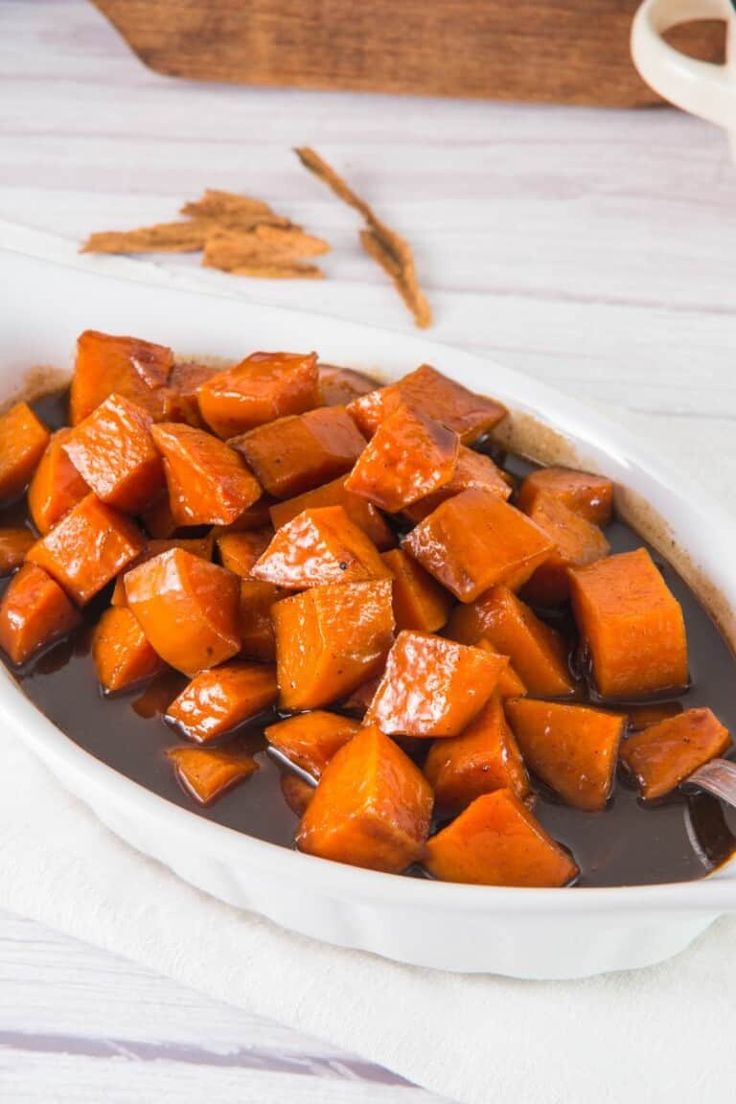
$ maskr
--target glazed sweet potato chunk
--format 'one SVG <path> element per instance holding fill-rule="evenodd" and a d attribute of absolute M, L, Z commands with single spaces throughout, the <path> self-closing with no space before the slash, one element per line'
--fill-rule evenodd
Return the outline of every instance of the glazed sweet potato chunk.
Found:
<path fill-rule="evenodd" d="M 554 549 L 548 558 L 536 570 L 524 587 L 523 593 L 524 599 L 534 605 L 550 608 L 568 601 L 570 589 L 567 567 L 587 566 L 609 555 L 610 547 L 601 529 L 570 509 L 558 499 L 542 495 L 537 497 L 527 514 L 554 542 Z"/>
<path fill-rule="evenodd" d="M 42 567 L 59 582 L 78 605 L 84 605 L 120 572 L 126 568 L 143 549 L 145 543 L 141 532 L 131 519 L 102 502 L 93 494 L 89 494 L 76 506 L 45 536 L 34 544 L 26 555 L 28 560 Z"/>
<path fill-rule="evenodd" d="M 168 380 L 163 420 L 177 422 L 181 421 L 198 428 L 204 428 L 204 422 L 199 408 L 198 393 L 199 387 L 218 373 L 218 369 L 206 364 L 188 361 L 174 364 Z"/>
<path fill-rule="evenodd" d="M 127 602 L 153 647 L 165 662 L 189 676 L 228 660 L 239 652 L 241 645 L 239 627 L 240 580 L 233 574 L 182 549 L 173 548 L 137 566 L 126 575 L 125 584 Z"/>
<path fill-rule="evenodd" d="M 337 752 L 326 767 L 298 830 L 297 845 L 301 851 L 332 860 L 391 873 L 399 873 L 420 857 L 429 830 L 433 799 L 429 784 L 418 769 L 399 747 L 376 727 L 363 728 Z"/>
<path fill-rule="evenodd" d="M 472 602 L 492 586 L 503 583 L 512 589 L 518 589 L 549 556 L 553 548 L 553 542 L 534 522 L 487 489 L 469 489 L 447 500 L 410 532 L 403 542 L 403 547 L 432 575 L 464 603 Z"/>
<path fill-rule="evenodd" d="M 315 785 L 306 781 L 303 777 L 285 768 L 280 775 L 280 788 L 285 802 L 296 816 L 301 819 L 309 806 L 316 789 Z"/>
<path fill-rule="evenodd" d="M 318 372 L 319 405 L 329 406 L 336 405 L 345 406 L 355 399 L 376 389 L 376 382 L 357 371 L 325 364 L 319 364 Z"/>
<path fill-rule="evenodd" d="M 574 683 L 569 670 L 566 646 L 560 635 L 542 621 L 506 587 L 495 587 L 472 604 L 455 608 L 446 631 L 450 637 L 471 645 L 484 636 L 501 655 L 508 656 L 530 694 L 551 697 L 569 696 L 574 690 Z"/>
<path fill-rule="evenodd" d="M 273 537 L 273 531 L 269 526 L 238 533 L 225 533 L 217 537 L 216 541 L 221 563 L 227 569 L 244 579 L 250 577 L 252 568 L 268 547 Z"/>
<path fill-rule="evenodd" d="M 143 407 L 155 419 L 163 418 L 166 407 L 166 386 L 173 366 L 173 355 L 170 348 L 131 337 L 110 335 L 91 330 L 83 332 L 78 339 L 75 367 L 70 394 L 70 423 L 76 425 L 87 417 L 112 393 L 119 394 Z"/>
<path fill-rule="evenodd" d="M 510 789 L 521 799 L 529 794 L 529 781 L 519 748 L 506 720 L 500 696 L 496 691 L 477 716 L 459 736 L 433 741 L 424 766 L 424 771 L 434 791 L 437 808 L 450 812 L 459 812 L 479 796 L 500 789 Z"/>
<path fill-rule="evenodd" d="M 507 701 L 505 709 L 527 766 L 568 804 L 587 811 L 599 811 L 605 808 L 613 787 L 619 744 L 626 720 L 625 716 L 577 705 L 538 701 L 526 698 Z"/>
<path fill-rule="evenodd" d="M 152 428 L 153 438 L 163 457 L 172 515 L 177 524 L 182 526 L 230 524 L 261 497 L 260 485 L 236 452 L 223 442 L 206 432 L 181 423 L 160 423 Z"/>
<path fill-rule="evenodd" d="M 638 783 L 643 799 L 649 801 L 666 796 L 698 768 L 713 758 L 723 755 L 731 747 L 732 741 L 728 732 L 709 708 L 694 708 L 650 726 L 624 740 L 621 747 L 621 760 Z"/>
<path fill-rule="evenodd" d="M 433 512 L 442 502 L 465 490 L 476 488 L 485 489 L 506 501 L 512 493 L 512 487 L 506 476 L 493 462 L 489 457 L 461 445 L 458 452 L 457 463 L 451 480 L 438 490 L 405 507 L 403 514 L 410 521 L 416 524 Z"/>
<path fill-rule="evenodd" d="M 671 702 L 653 703 L 627 707 L 628 727 L 631 732 L 636 732 L 667 719 L 677 716 L 684 711 L 680 702 L 670 701 Z"/>
<path fill-rule="evenodd" d="M 348 695 L 361 684 L 381 671 L 393 639 L 393 622 L 390 579 L 369 582 L 315 587 L 277 603 L 271 611 L 276 636 L 278 677 L 281 707 L 294 711 L 319 708 Z"/>
<path fill-rule="evenodd" d="M 429 872 L 440 880 L 483 885 L 533 887 L 559 887 L 569 884 L 580 873 L 572 856 L 550 838 L 536 818 L 509 789 L 480 796 L 453 821 L 428 841 L 424 864 Z"/>
<path fill-rule="evenodd" d="M 265 729 L 265 735 L 270 745 L 279 751 L 291 762 L 318 780 L 328 763 L 339 749 L 361 730 L 361 723 L 350 718 L 320 710 L 315 710 L 293 716 L 270 726 Z"/>
<path fill-rule="evenodd" d="M 125 579 L 127 572 L 142 563 L 147 561 L 172 548 L 180 548 L 208 561 L 212 559 L 213 542 L 210 536 L 200 538 L 154 539 L 149 541 L 143 550 L 123 573 L 119 574 L 115 582 L 110 602 L 112 607 L 123 607 L 127 605 L 127 600 L 125 592 Z"/>
<path fill-rule="evenodd" d="M 276 657 L 276 644 L 271 609 L 278 601 L 287 596 L 287 592 L 271 584 L 250 579 L 241 579 L 239 610 L 239 631 L 241 643 L 241 652 L 243 656 L 265 662 L 273 662 Z"/>
<path fill-rule="evenodd" d="M 349 404 L 349 412 L 365 436 L 371 436 L 378 426 L 391 411 L 398 400 L 403 400 L 417 406 L 428 416 L 441 422 L 460 435 L 462 441 L 467 444 L 489 430 L 505 416 L 506 410 L 499 402 L 475 394 L 428 365 L 423 365 L 394 384 L 375 390 Z"/>
<path fill-rule="evenodd" d="M 75 506 L 89 493 L 90 489 L 62 447 L 72 431 L 65 427 L 57 431 L 52 437 L 37 467 L 29 486 L 27 500 L 30 515 L 40 534 L 45 535 Z"/>
<path fill-rule="evenodd" d="M 343 407 L 321 407 L 301 415 L 281 418 L 233 439 L 231 443 L 244 457 L 268 493 L 279 499 L 288 499 L 312 489 L 347 472 L 353 465 L 365 446 L 365 441 Z"/>
<path fill-rule="evenodd" d="M 590 566 L 571 570 L 570 577 L 573 610 L 578 627 L 590 653 L 596 688 L 604 698 L 625 699 L 684 687 L 688 680 L 688 661 L 685 625 L 681 608 L 645 548 L 611 556 Z"/>
<path fill-rule="evenodd" d="M 589 473 L 557 467 L 548 467 L 534 472 L 525 478 L 519 491 L 517 503 L 520 509 L 530 512 L 542 497 L 554 499 L 593 524 L 604 527 L 611 519 L 613 499 L 613 485 L 610 479 Z"/>
<path fill-rule="evenodd" d="M 30 563 L 25 563 L 9 584 L 0 604 L 0 645 L 13 663 L 18 665 L 27 661 L 37 650 L 71 632 L 80 623 L 80 615 L 56 581 L 40 567 Z"/>
<path fill-rule="evenodd" d="M 346 490 L 359 495 L 388 512 L 397 513 L 409 504 L 430 494 L 451 481 L 456 466 L 459 444 L 459 436 L 439 422 L 400 401 L 382 422 L 360 456 L 345 483 Z"/>
<path fill-rule="evenodd" d="M 264 552 L 252 568 L 252 577 L 288 589 L 304 589 L 311 586 L 365 581 L 390 577 L 390 573 L 375 546 L 363 531 L 351 521 L 343 507 L 333 506 L 307 510 L 279 529 Z"/>
<path fill-rule="evenodd" d="M 92 655 L 99 681 L 104 690 L 112 692 L 125 690 L 161 672 L 166 666 L 147 640 L 139 623 L 133 614 L 127 608 L 110 608 L 104 612 L 94 631 L 92 642 Z"/>
<path fill-rule="evenodd" d="M 505 657 L 508 662 L 506 667 L 502 670 L 496 687 L 496 691 L 502 699 L 521 697 L 527 695 L 527 689 L 515 668 L 508 657 Z M 500 654 L 485 637 L 476 642 L 477 647 L 496 655 Z"/>
<path fill-rule="evenodd" d="M 50 433 L 26 402 L 19 402 L 0 416 L 0 501 L 7 501 L 18 497 L 25 490 L 45 451 L 50 439 Z"/>
<path fill-rule="evenodd" d="M 265 665 L 245 662 L 235 662 L 199 672 L 168 708 L 166 716 L 169 722 L 177 724 L 190 739 L 202 743 L 215 739 L 257 716 L 274 703 L 278 694 L 274 667 Z"/>
<path fill-rule="evenodd" d="M 447 621 L 453 604 L 451 596 L 416 562 L 399 549 L 394 549 L 382 554 L 383 561 L 393 577 L 393 609 L 397 630 L 415 630 L 434 633 L 443 627 Z"/>
<path fill-rule="evenodd" d="M 377 724 L 385 733 L 421 737 L 456 737 L 481 710 L 494 691 L 500 673 L 507 661 L 476 648 L 459 644 L 428 633 L 402 631 L 398 636 L 389 654 L 385 670 L 365 719 L 365 724 Z"/>
<path fill-rule="evenodd" d="M 7 576 L 21 566 L 30 547 L 34 544 L 36 539 L 29 529 L 23 528 L 8 527 L 0 529 L 0 576 Z"/>
<path fill-rule="evenodd" d="M 316 406 L 319 401 L 317 359 L 316 354 L 270 353 L 256 352 L 238 364 L 209 378 L 198 389 L 199 408 L 203 418 L 213 431 L 223 438 L 232 437 L 287 415 L 298 415 Z"/>
<path fill-rule="evenodd" d="M 183 788 L 202 805 L 208 805 L 234 786 L 244 781 L 260 768 L 245 742 L 241 743 L 236 742 L 223 747 L 174 747 L 167 750 L 167 755 Z"/>
<path fill-rule="evenodd" d="M 279 529 L 305 510 L 330 506 L 342 506 L 354 524 L 358 525 L 380 550 L 390 549 L 395 543 L 392 532 L 378 509 L 371 503 L 357 495 L 352 494 L 345 489 L 345 475 L 310 491 L 283 502 L 274 504 L 270 509 L 270 518 L 275 529 Z"/>
<path fill-rule="evenodd" d="M 342 703 L 342 708 L 352 715 L 363 718 L 368 710 L 372 701 L 381 679 L 381 676 L 376 676 L 359 685 Z"/>

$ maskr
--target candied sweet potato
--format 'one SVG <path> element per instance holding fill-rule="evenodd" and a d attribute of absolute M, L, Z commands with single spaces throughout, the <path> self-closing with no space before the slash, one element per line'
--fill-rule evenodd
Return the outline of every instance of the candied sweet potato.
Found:
<path fill-rule="evenodd" d="M 327 764 L 338 750 L 361 730 L 361 723 L 350 718 L 321 710 L 315 710 L 290 717 L 266 728 L 265 735 L 270 745 L 279 751 L 291 762 L 318 780 Z"/>
<path fill-rule="evenodd" d="M 485 489 L 506 501 L 512 493 L 512 487 L 505 474 L 493 462 L 490 457 L 461 445 L 458 452 L 457 463 L 451 480 L 435 492 L 424 497 L 404 508 L 403 513 L 408 520 L 416 524 L 433 512 L 443 501 L 465 490 L 476 488 Z"/>
<path fill-rule="evenodd" d="M 45 451 L 50 439 L 49 431 L 26 402 L 19 402 L 0 416 L 0 501 L 7 501 L 18 497 L 25 490 Z"/>
<path fill-rule="evenodd" d="M 127 689 L 161 672 L 165 665 L 146 638 L 139 623 L 133 614 L 127 608 L 109 608 L 104 613 L 95 627 L 92 642 L 92 655 L 99 682 L 106 691 L 113 692 Z"/>
<path fill-rule="evenodd" d="M 0 528 L 0 576 L 7 576 L 21 566 L 30 547 L 34 544 L 36 539 L 31 531 L 26 528 L 6 527 L 8 528 Z"/>
<path fill-rule="evenodd" d="M 508 660 L 507 666 L 502 670 L 496 687 L 496 691 L 502 699 L 513 697 L 521 697 L 527 695 L 527 689 L 515 668 L 508 657 L 504 657 Z M 490 653 L 500 654 L 485 637 L 477 641 L 476 646 Z"/>
<path fill-rule="evenodd" d="M 241 579 L 239 610 L 239 630 L 241 642 L 241 654 L 245 657 L 267 662 L 275 661 L 276 656 L 275 634 L 270 610 L 276 603 L 286 596 L 287 592 L 271 584 L 251 579 Z"/>
<path fill-rule="evenodd" d="M 288 499 L 312 489 L 347 472 L 353 465 L 365 446 L 366 442 L 342 406 L 316 408 L 301 415 L 281 418 L 233 439 L 231 443 L 244 457 L 268 493 L 279 499 Z"/>
<path fill-rule="evenodd" d="M 332 860 L 391 873 L 399 873 L 420 857 L 429 830 L 433 799 L 429 784 L 415 765 L 395 743 L 374 726 L 363 729 L 337 752 L 326 767 L 298 830 L 297 845 L 301 851 Z"/>
<path fill-rule="evenodd" d="M 128 605 L 139 621 L 150 643 L 165 662 L 191 677 L 199 672 L 232 658 L 240 651 L 239 615 L 240 581 L 235 575 L 180 548 L 175 548 L 162 553 L 132 569 L 126 576 L 125 587 Z"/>
<path fill-rule="evenodd" d="M 569 671 L 567 651 L 562 637 L 542 621 L 506 587 L 497 587 L 484 594 L 471 605 L 458 607 L 453 611 L 446 631 L 450 637 L 471 645 L 484 636 L 501 655 L 508 656 L 530 694 L 551 697 L 569 696 L 574 690 L 574 682 Z"/>
<path fill-rule="evenodd" d="M 554 542 L 554 549 L 547 559 L 540 565 L 524 586 L 523 597 L 530 604 L 545 607 L 552 607 L 568 601 L 570 589 L 567 567 L 587 566 L 609 555 L 610 547 L 601 529 L 554 497 L 541 495 L 537 497 L 527 514 Z"/>
<path fill-rule="evenodd" d="M 360 396 L 376 389 L 375 381 L 355 370 L 319 363 L 318 373 L 319 405 L 329 406 L 336 405 L 346 405 Z"/>
<path fill-rule="evenodd" d="M 643 798 L 647 801 L 665 797 L 698 768 L 713 758 L 723 755 L 731 747 L 732 741 L 728 732 L 709 708 L 694 708 L 650 726 L 624 740 L 621 747 L 621 760 L 638 783 Z"/>
<path fill-rule="evenodd" d="M 613 485 L 610 479 L 593 474 L 559 467 L 548 467 L 533 472 L 524 479 L 518 494 L 517 505 L 526 512 L 530 512 L 541 497 L 555 499 L 583 518 L 598 526 L 605 526 L 611 519 L 613 500 Z"/>
<path fill-rule="evenodd" d="M 0 645 L 14 664 L 23 664 L 40 648 L 68 634 L 80 623 L 80 615 L 56 581 L 40 567 L 30 563 L 25 563 L 8 585 L 0 604 Z"/>
<path fill-rule="evenodd" d="M 225 533 L 217 537 L 216 543 L 222 565 L 226 568 L 244 579 L 249 578 L 253 567 L 260 557 L 268 547 L 273 537 L 273 530 L 269 527 L 262 527 L 253 530 L 242 532 Z"/>
<path fill-rule="evenodd" d="M 368 710 L 380 682 L 381 675 L 372 678 L 363 683 L 354 690 L 342 703 L 342 708 L 352 715 L 363 718 Z"/>
<path fill-rule="evenodd" d="M 684 711 L 681 703 L 677 701 L 668 701 L 670 702 L 650 703 L 627 707 L 628 727 L 631 732 L 636 732 L 667 719 L 677 716 Z"/>
<path fill-rule="evenodd" d="M 403 631 L 398 636 L 389 654 L 385 670 L 365 718 L 365 724 L 376 724 L 387 734 L 423 737 L 456 737 L 481 710 L 494 690 L 500 673 L 507 661 L 477 648 L 456 643 L 428 633 Z"/>
<path fill-rule="evenodd" d="M 89 493 L 90 489 L 62 447 L 72 431 L 65 427 L 53 434 L 30 482 L 27 499 L 30 516 L 40 534 L 45 535 L 76 505 Z"/>
<path fill-rule="evenodd" d="M 271 611 L 276 636 L 278 675 L 282 707 L 294 711 L 321 707 L 348 695 L 361 684 L 381 671 L 393 639 L 393 622 L 390 579 L 362 583 L 335 584 L 313 588 L 274 604 Z"/>
<path fill-rule="evenodd" d="M 507 701 L 505 709 L 527 766 L 568 804 L 587 811 L 599 811 L 605 808 L 613 788 L 619 744 L 626 720 L 625 715 L 606 712 L 581 705 L 539 701 L 526 698 Z"/>
<path fill-rule="evenodd" d="M 113 590 L 110 604 L 115 607 L 123 607 L 127 605 L 127 600 L 125 592 L 125 577 L 128 571 L 142 563 L 153 558 L 161 553 L 174 548 L 180 548 L 206 560 L 212 560 L 213 541 L 210 536 L 200 538 L 154 539 L 149 541 L 141 552 L 126 570 L 117 577 Z"/>
<path fill-rule="evenodd" d="M 181 421 L 198 428 L 204 428 L 204 422 L 199 409 L 198 388 L 217 373 L 219 369 L 207 364 L 189 361 L 175 363 L 170 374 L 166 390 L 165 410 L 163 420 L 176 422 Z"/>
<path fill-rule="evenodd" d="M 274 353 L 256 352 L 237 365 L 210 377 L 198 389 L 199 408 L 203 418 L 213 431 L 223 438 L 232 437 L 287 415 L 298 415 L 316 406 L 319 401 L 317 359 L 316 354 Z"/>
<path fill-rule="evenodd" d="M 589 650 L 596 689 L 603 698 L 627 699 L 684 687 L 688 680 L 688 662 L 686 632 L 682 610 L 646 549 L 640 548 L 635 551 L 617 554 L 586 567 L 569 570 L 573 610 L 579 630 Z"/>
<path fill-rule="evenodd" d="M 273 505 L 270 509 L 271 521 L 275 529 L 279 529 L 305 510 L 330 506 L 342 506 L 354 524 L 358 525 L 374 543 L 379 550 L 385 550 L 393 547 L 395 541 L 391 530 L 377 508 L 371 503 L 357 495 L 352 494 L 345 489 L 345 475 L 295 497 Z"/>
<path fill-rule="evenodd" d="M 393 609 L 397 630 L 416 630 L 433 633 L 442 628 L 447 621 L 453 604 L 452 597 L 416 562 L 399 549 L 392 549 L 382 555 L 383 561 L 393 577 Z"/>
<path fill-rule="evenodd" d="M 167 709 L 167 720 L 178 725 L 189 738 L 201 743 L 215 739 L 257 716 L 274 703 L 278 694 L 274 667 L 266 665 L 239 661 L 222 665 L 213 669 L 200 671 Z"/>
<path fill-rule="evenodd" d="M 177 777 L 184 789 L 202 805 L 208 805 L 234 786 L 246 780 L 260 768 L 245 742 L 228 744 L 224 747 L 171 747 L 166 753 L 173 766 Z"/>
<path fill-rule="evenodd" d="M 76 425 L 88 416 L 112 393 L 120 394 L 143 407 L 155 419 L 163 418 L 166 408 L 166 386 L 173 366 L 173 355 L 170 348 L 131 337 L 110 335 L 90 330 L 81 334 L 78 339 L 75 367 L 70 390 L 70 423 Z"/>
<path fill-rule="evenodd" d="M 518 589 L 550 554 L 553 548 L 552 540 L 530 519 L 487 489 L 471 488 L 445 501 L 407 535 L 402 545 L 417 561 L 462 602 L 472 602 L 492 586 L 503 583 L 512 589 Z"/>
<path fill-rule="evenodd" d="M 280 781 L 280 788 L 285 802 L 295 815 L 301 819 L 306 811 L 314 795 L 316 787 L 299 775 L 286 768 L 281 772 Z"/>
<path fill-rule="evenodd" d="M 570 883 L 580 873 L 572 856 L 550 838 L 536 818 L 510 790 L 506 789 L 480 796 L 453 821 L 428 841 L 424 865 L 431 874 L 440 880 L 464 883 L 503 886 L 538 887 L 560 887 Z"/>

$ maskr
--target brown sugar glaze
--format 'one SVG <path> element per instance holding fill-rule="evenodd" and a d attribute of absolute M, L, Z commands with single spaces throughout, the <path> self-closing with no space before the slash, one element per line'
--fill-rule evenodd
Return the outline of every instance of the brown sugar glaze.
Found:
<path fill-rule="evenodd" d="M 243 728 L 252 739 L 260 770 L 246 782 L 225 794 L 209 808 L 201 808 L 179 787 L 164 751 L 179 741 L 178 734 L 163 722 L 161 713 L 186 683 L 185 677 L 171 671 L 145 686 L 116 697 L 101 695 L 90 654 L 91 627 L 110 598 L 107 590 L 88 606 L 86 623 L 70 638 L 55 645 L 12 674 L 35 705 L 78 745 L 134 781 L 199 816 L 281 846 L 292 847 L 297 820 L 281 794 L 279 765 L 265 749 L 262 728 L 274 719 L 273 714 Z M 609 807 L 602 813 L 587 813 L 563 805 L 539 783 L 534 811 L 551 835 L 572 850 L 582 870 L 579 886 L 603 886 L 684 881 L 700 878 L 729 858 L 736 849 L 736 814 L 708 795 L 686 797 L 680 794 L 655 807 L 644 808 L 624 778 L 619 778 Z M 708 705 L 731 731 L 736 733 L 735 659 L 714 624 L 682 579 L 655 554 L 669 585 L 683 607 L 689 638 L 691 687 L 680 699 L 684 708 Z M 59 393 L 39 400 L 34 407 L 48 425 L 55 429 L 65 421 L 65 396 Z M 616 520 L 605 531 L 614 552 L 630 550 L 644 543 L 630 527 Z M 552 622 L 570 637 L 572 662 L 576 664 L 574 632 L 569 614 L 556 615 Z M 25 520 L 24 503 L 0 513 L 0 525 L 19 524 Z M 519 477 L 533 466 L 511 455 L 503 460 L 507 470 Z M 583 688 L 579 700 L 592 700 Z"/>

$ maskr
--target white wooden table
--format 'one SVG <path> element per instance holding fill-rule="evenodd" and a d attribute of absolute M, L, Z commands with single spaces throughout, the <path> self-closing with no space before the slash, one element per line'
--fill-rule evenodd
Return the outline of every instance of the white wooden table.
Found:
<path fill-rule="evenodd" d="M 146 71 L 85 0 L 0 0 L 0 216 L 78 239 L 93 229 L 120 228 L 173 218 L 180 201 L 214 185 L 262 197 L 334 244 L 324 284 L 244 282 L 243 292 L 259 300 L 316 309 L 400 329 L 409 324 L 387 282 L 356 245 L 354 218 L 300 169 L 289 147 L 309 142 L 330 157 L 416 247 L 419 268 L 437 314 L 436 337 L 478 350 L 589 399 L 691 424 L 694 446 L 731 441 L 736 408 L 734 301 L 736 250 L 736 175 L 721 134 L 706 125 L 665 109 L 634 113 L 251 90 L 174 82 Z M 0 1098 L 14 1104 L 113 1101 L 329 1101 L 405 1104 L 436 1099 L 357 1059 L 205 998 L 141 969 L 14 916 L 0 918 Z"/>

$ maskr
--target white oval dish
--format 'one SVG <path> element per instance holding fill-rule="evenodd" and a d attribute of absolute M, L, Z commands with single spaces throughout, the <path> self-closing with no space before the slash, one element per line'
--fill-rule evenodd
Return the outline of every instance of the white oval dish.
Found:
<path fill-rule="evenodd" d="M 398 877 L 332 863 L 262 842 L 201 818 L 162 799 L 81 750 L 35 708 L 3 667 L 0 682 L 0 716 L 4 724 L 42 758 L 64 786 L 93 808 L 101 820 L 134 847 L 166 864 L 190 883 L 235 906 L 256 911 L 290 929 L 327 942 L 371 951 L 405 963 L 457 971 L 499 973 L 522 978 L 569 978 L 653 964 L 681 950 L 724 911 L 736 911 L 736 862 L 701 881 L 661 886 L 543 890 L 454 885 Z M 243 300 L 146 283 L 146 266 L 120 265 L 114 277 L 106 264 L 87 258 L 59 263 L 0 248 L 0 283 L 4 290 L 3 324 L 0 330 L 0 395 L 5 399 L 24 390 L 30 366 L 55 366 L 68 372 L 76 335 L 89 326 L 113 333 L 132 333 L 173 346 L 179 353 L 237 358 L 254 348 L 318 349 L 322 359 L 394 378 L 426 360 L 473 389 L 500 398 L 512 411 L 510 437 L 543 460 L 564 459 L 610 475 L 620 488 L 619 502 L 650 541 L 673 558 L 717 617 L 732 646 L 736 635 L 736 577 L 730 555 L 736 536 L 736 523 L 701 490 L 661 470 L 633 438 L 588 409 L 523 375 L 427 340 L 319 317 L 247 304 Z"/>

